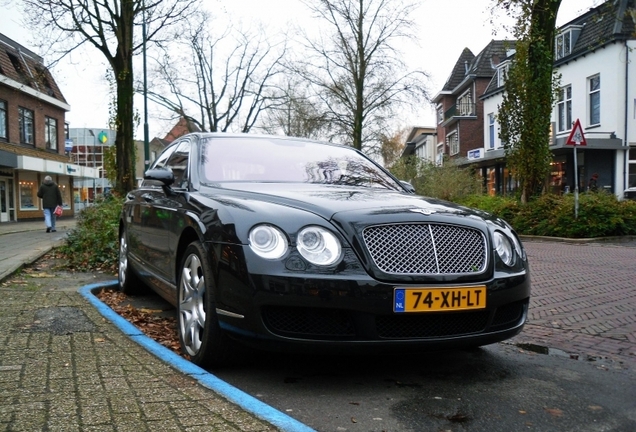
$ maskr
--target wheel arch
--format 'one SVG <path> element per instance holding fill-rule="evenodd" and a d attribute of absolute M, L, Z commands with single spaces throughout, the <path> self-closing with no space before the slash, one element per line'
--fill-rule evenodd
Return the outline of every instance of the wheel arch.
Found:
<path fill-rule="evenodd" d="M 195 241 L 199 241 L 203 242 L 194 228 L 188 225 L 182 232 L 178 244 L 176 252 L 176 258 L 174 262 L 175 280 L 177 287 L 179 283 L 180 271 L 180 267 L 185 251 L 190 244 Z"/>

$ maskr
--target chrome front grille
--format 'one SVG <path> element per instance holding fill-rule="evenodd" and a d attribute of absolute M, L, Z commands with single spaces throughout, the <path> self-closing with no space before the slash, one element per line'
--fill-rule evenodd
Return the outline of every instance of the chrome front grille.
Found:
<path fill-rule="evenodd" d="M 451 225 L 423 223 L 415 224 L 381 225 L 368 227 L 363 230 L 363 238 L 366 246 L 374 262 L 381 271 L 390 274 L 425 274 L 429 275 L 444 274 L 475 274 L 484 271 L 486 264 L 486 241 L 482 232 L 476 229 Z"/>

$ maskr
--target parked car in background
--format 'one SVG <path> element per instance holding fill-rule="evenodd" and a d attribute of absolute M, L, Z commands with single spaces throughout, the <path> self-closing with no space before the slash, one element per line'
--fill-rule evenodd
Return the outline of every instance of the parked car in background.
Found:
<path fill-rule="evenodd" d="M 150 167 L 140 188 L 129 193 L 121 214 L 120 233 L 119 284 L 123 292 L 133 292 L 146 284 L 176 306 L 181 347 L 194 363 L 205 367 L 221 365 L 231 360 L 237 341 L 263 348 L 342 353 L 346 351 L 387 352 L 477 346 L 501 341 L 519 333 L 525 323 L 530 293 L 530 277 L 526 254 L 516 234 L 506 222 L 483 212 L 416 195 L 377 163 L 350 147 L 289 137 L 215 133 L 197 133 L 184 136 L 168 147 Z"/>

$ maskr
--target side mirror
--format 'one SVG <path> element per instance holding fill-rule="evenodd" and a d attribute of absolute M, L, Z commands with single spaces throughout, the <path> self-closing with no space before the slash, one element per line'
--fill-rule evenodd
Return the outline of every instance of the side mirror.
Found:
<path fill-rule="evenodd" d="M 406 181 L 402 180 L 400 180 L 401 185 L 404 187 L 407 192 L 411 194 L 415 194 L 415 189 L 412 184 Z"/>
<path fill-rule="evenodd" d="M 146 171 L 144 175 L 144 180 L 148 180 L 157 181 L 163 184 L 163 186 L 167 187 L 173 184 L 175 179 L 172 171 L 168 169 L 151 169 Z"/>

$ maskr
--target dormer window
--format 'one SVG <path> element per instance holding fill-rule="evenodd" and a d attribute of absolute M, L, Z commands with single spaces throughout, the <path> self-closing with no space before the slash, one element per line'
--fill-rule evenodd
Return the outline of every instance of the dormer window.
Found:
<path fill-rule="evenodd" d="M 504 61 L 506 62 L 501 63 L 497 69 L 497 87 L 503 87 L 505 83 L 509 70 L 510 66 L 510 62 L 508 61 Z"/>
<path fill-rule="evenodd" d="M 570 26 L 557 35 L 555 43 L 555 59 L 557 60 L 569 56 L 572 52 L 582 28 L 581 26 Z"/>

